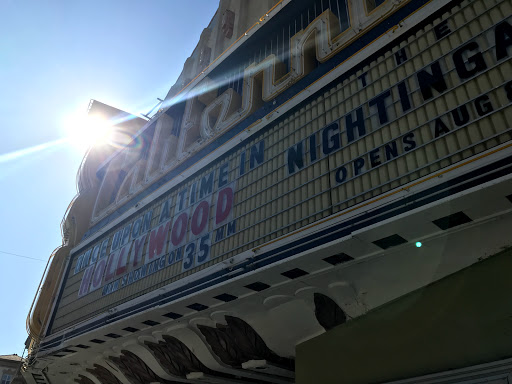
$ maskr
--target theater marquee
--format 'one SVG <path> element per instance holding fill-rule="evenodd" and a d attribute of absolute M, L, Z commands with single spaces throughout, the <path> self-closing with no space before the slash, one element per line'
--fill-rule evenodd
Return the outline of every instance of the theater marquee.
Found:
<path fill-rule="evenodd" d="M 260 130 L 223 158 L 202 169 L 193 177 L 172 188 L 142 211 L 116 228 L 110 230 L 75 255 L 54 324 L 56 331 L 82 318 L 98 313 L 112 303 L 121 303 L 284 235 L 316 221 L 510 140 L 512 123 L 512 30 L 509 3 L 502 2 L 488 10 L 476 7 L 473 14 L 463 13 L 456 8 L 443 14 L 443 18 L 381 52 L 358 69 L 341 75 L 311 98 L 272 124 Z M 261 96 L 266 103 L 286 88 L 293 90 L 293 81 L 284 87 L 285 78 Z M 325 58 L 317 61 L 328 63 L 337 51 L 333 45 L 324 45 Z M 223 103 L 210 97 L 203 110 L 213 110 Z M 326 23 L 333 23 L 333 14 L 326 13 L 321 19 Z M 251 79 L 244 87 L 244 95 L 254 84 Z M 330 42 L 336 40 L 330 31 Z"/>

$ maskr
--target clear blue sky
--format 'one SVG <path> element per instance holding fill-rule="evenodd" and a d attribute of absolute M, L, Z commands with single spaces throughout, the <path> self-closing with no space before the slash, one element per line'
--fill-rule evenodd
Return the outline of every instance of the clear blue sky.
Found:
<path fill-rule="evenodd" d="M 83 155 L 65 143 L 50 145 L 43 149 L 18 152 L 63 138 L 71 116 L 85 112 L 91 98 L 135 114 L 146 113 L 155 103 L 157 97 L 163 98 L 179 76 L 186 58 L 192 53 L 201 33 L 213 16 L 218 5 L 218 0 L 73 0 L 0 0 L 0 216 L 1 220 L 0 241 L 0 354 L 22 353 L 26 337 L 25 320 L 48 257 L 61 242 L 60 224 L 69 203 L 76 193 L 76 173 Z M 10 255 L 4 252 L 25 256 L 31 259 Z"/>

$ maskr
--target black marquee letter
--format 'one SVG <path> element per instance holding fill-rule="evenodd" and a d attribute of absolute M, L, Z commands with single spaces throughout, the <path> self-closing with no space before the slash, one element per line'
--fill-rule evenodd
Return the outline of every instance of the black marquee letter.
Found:
<path fill-rule="evenodd" d="M 451 113 L 454 121 L 457 126 L 462 126 L 467 123 L 468 123 L 470 119 L 469 112 L 467 106 L 468 105 L 462 105 L 452 110 Z"/>
<path fill-rule="evenodd" d="M 229 162 L 227 162 L 219 167 L 218 178 L 218 188 L 220 188 L 228 184 L 229 180 Z"/>
<path fill-rule="evenodd" d="M 336 182 L 339 184 L 343 183 L 346 179 L 347 175 L 347 171 L 345 167 L 346 166 L 342 166 L 336 170 L 335 177 Z"/>
<path fill-rule="evenodd" d="M 245 173 L 245 169 L 246 153 L 244 150 L 240 155 L 240 160 L 239 175 L 241 176 Z"/>
<path fill-rule="evenodd" d="M 197 182 L 193 182 L 190 187 L 189 200 L 189 204 L 191 205 L 195 203 L 197 199 Z"/>
<path fill-rule="evenodd" d="M 356 158 L 353 163 L 354 171 L 354 176 L 356 176 L 360 174 L 362 169 L 364 168 L 365 162 L 364 158 L 360 157 L 361 158 Z"/>
<path fill-rule="evenodd" d="M 213 171 L 208 174 L 202 177 L 200 181 L 199 198 L 200 199 L 212 193 L 213 191 L 214 178 L 214 174 Z"/>
<path fill-rule="evenodd" d="M 291 175 L 296 171 L 295 168 L 296 166 L 299 171 L 304 167 L 303 150 L 303 142 L 301 141 L 294 146 L 290 147 L 287 152 L 288 173 Z"/>
<path fill-rule="evenodd" d="M 405 81 L 404 81 L 396 85 L 398 86 L 399 96 L 402 107 L 403 112 L 405 112 L 411 108 L 411 103 Z"/>
<path fill-rule="evenodd" d="M 396 141 L 393 141 L 393 142 L 385 144 L 385 153 L 386 161 L 389 161 L 393 159 L 394 158 L 398 157 L 398 150 Z"/>
<path fill-rule="evenodd" d="M 317 152 L 316 137 L 316 133 L 309 137 L 309 144 L 310 162 L 313 163 L 317 158 Z"/>
<path fill-rule="evenodd" d="M 331 124 L 322 130 L 322 151 L 325 156 L 339 149 L 341 145 L 340 138 L 338 123 L 336 122 Z"/>
<path fill-rule="evenodd" d="M 434 133 L 434 137 L 437 138 L 442 135 L 449 133 L 449 130 L 445 123 L 439 118 L 436 118 L 435 122 Z"/>
<path fill-rule="evenodd" d="M 444 37 L 448 35 L 451 31 L 448 25 L 448 20 L 444 20 L 434 27 L 434 31 L 437 39 L 439 40 Z"/>
<path fill-rule="evenodd" d="M 360 76 L 357 78 L 361 80 L 361 83 L 363 88 L 367 86 L 367 82 L 366 77 L 367 73 L 366 72 L 364 73 Z"/>
<path fill-rule="evenodd" d="M 249 163 L 249 167 L 251 170 L 257 166 L 262 164 L 264 160 L 264 140 L 261 140 L 260 142 L 252 146 L 251 145 L 250 152 Z"/>
<path fill-rule="evenodd" d="M 414 133 L 412 132 L 410 132 L 403 136 L 402 141 L 404 145 L 404 151 L 409 151 L 415 148 L 416 148 L 416 143 L 414 139 Z"/>
<path fill-rule="evenodd" d="M 357 118 L 355 122 L 353 121 L 352 116 L 352 112 L 351 112 L 345 116 L 345 121 L 346 131 L 348 143 L 349 143 L 355 140 L 354 129 L 357 128 L 360 137 L 364 136 L 366 133 L 365 129 L 365 125 L 363 111 L 362 107 L 355 110 Z"/>
<path fill-rule="evenodd" d="M 437 61 L 433 63 L 432 62 L 431 67 L 432 73 L 428 73 L 426 70 L 422 70 L 418 71 L 416 75 L 418 80 L 421 92 L 424 100 L 427 100 L 433 97 L 432 88 L 433 88 L 440 93 L 447 89 L 447 85 L 443 77 L 443 74 L 440 65 L 438 61 Z"/>
<path fill-rule="evenodd" d="M 509 56 L 508 52 L 508 48 L 512 43 L 512 26 L 506 21 L 505 21 L 496 26 L 495 30 L 496 52 L 496 57 L 498 61 Z"/>
<path fill-rule="evenodd" d="M 506 95 L 509 101 L 512 101 L 512 81 L 508 81 L 510 82 L 506 83 L 504 88 L 505 88 Z"/>
<path fill-rule="evenodd" d="M 475 99 L 475 107 L 479 116 L 483 116 L 493 111 L 494 110 L 490 100 L 488 96 L 487 95 L 483 95 Z"/>
<path fill-rule="evenodd" d="M 369 102 L 369 106 L 371 107 L 375 105 L 377 106 L 378 113 L 380 124 L 384 124 L 388 122 L 389 118 L 386 109 L 385 100 L 392 95 L 389 89 L 382 93 L 371 100 Z"/>
<path fill-rule="evenodd" d="M 465 79 L 469 78 L 473 76 L 479 72 L 485 70 L 487 67 L 482 54 L 479 50 L 479 47 L 477 43 L 473 41 L 463 46 L 454 52 L 453 56 L 453 60 L 456 68 L 457 73 L 460 79 Z M 468 58 L 466 63 L 463 56 L 466 51 L 478 51 Z"/>
<path fill-rule="evenodd" d="M 381 164 L 380 157 L 380 148 L 375 148 L 377 149 L 374 149 L 369 152 L 370 164 L 372 168 L 377 166 Z"/>

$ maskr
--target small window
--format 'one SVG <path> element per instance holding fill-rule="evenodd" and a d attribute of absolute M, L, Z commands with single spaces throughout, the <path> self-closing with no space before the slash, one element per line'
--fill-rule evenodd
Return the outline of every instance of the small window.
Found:
<path fill-rule="evenodd" d="M 1 379 L 1 383 L 0 384 L 10 384 L 12 379 L 12 376 L 7 374 L 3 374 Z"/>
<path fill-rule="evenodd" d="M 364 0 L 366 3 L 366 8 L 368 13 L 372 12 L 374 10 L 386 1 L 388 0 Z"/>

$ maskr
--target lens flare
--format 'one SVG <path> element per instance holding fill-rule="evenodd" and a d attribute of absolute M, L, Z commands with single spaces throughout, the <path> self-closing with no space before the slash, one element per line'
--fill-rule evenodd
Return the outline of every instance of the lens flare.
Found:
<path fill-rule="evenodd" d="M 84 152 L 89 148 L 94 145 L 104 144 L 108 142 L 112 133 L 112 125 L 108 120 L 102 119 L 96 116 L 87 116 L 75 120 L 68 124 L 66 128 L 67 132 L 66 138 L 71 145 L 79 150 L 79 151 Z"/>
<path fill-rule="evenodd" d="M 7 153 L 3 154 L 0 154 L 0 164 L 20 159 L 20 158 L 50 149 L 58 146 L 63 144 L 68 140 L 64 139 L 59 139 L 53 141 L 26 148 Z"/>
<path fill-rule="evenodd" d="M 134 138 L 131 133 L 119 128 L 116 128 L 111 131 L 109 137 L 104 141 L 109 145 L 118 149 L 128 148 L 137 149 L 142 149 L 145 144 L 145 140 L 143 135 L 139 135 Z"/>

